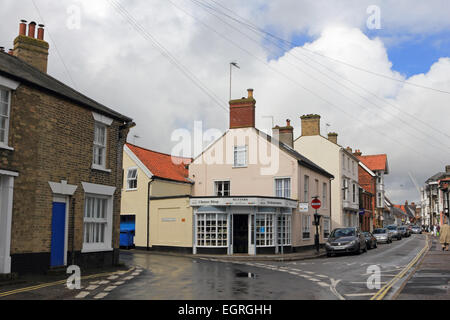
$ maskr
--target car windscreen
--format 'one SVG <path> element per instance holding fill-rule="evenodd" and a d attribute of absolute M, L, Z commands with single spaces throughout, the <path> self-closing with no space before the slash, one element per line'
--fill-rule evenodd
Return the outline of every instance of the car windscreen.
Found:
<path fill-rule="evenodd" d="M 345 237 L 354 236 L 355 236 L 355 229 L 351 228 L 343 228 L 341 229 L 337 229 L 333 230 L 333 231 L 330 236 L 333 238 Z"/>
<path fill-rule="evenodd" d="M 388 226 L 387 228 L 390 230 L 395 230 L 398 228 L 395 226 Z"/>
<path fill-rule="evenodd" d="M 383 234 L 387 232 L 387 230 L 385 229 L 376 229 L 372 232 L 375 234 Z"/>
<path fill-rule="evenodd" d="M 363 232 L 364 236 L 369 237 L 371 237 L 371 234 L 368 232 Z"/>

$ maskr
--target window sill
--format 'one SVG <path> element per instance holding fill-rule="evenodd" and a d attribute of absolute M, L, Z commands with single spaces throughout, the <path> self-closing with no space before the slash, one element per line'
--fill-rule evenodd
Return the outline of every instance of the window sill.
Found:
<path fill-rule="evenodd" d="M 247 165 L 241 166 L 234 166 L 234 164 L 232 167 L 233 169 L 238 168 L 247 168 L 248 166 Z"/>
<path fill-rule="evenodd" d="M 132 188 L 134 189 L 125 189 L 126 193 L 128 191 L 135 191 L 139 190 L 136 188 Z"/>
<path fill-rule="evenodd" d="M 107 169 L 98 165 L 94 164 L 92 164 L 91 169 L 105 172 L 110 173 L 111 173 L 111 169 Z"/>
<path fill-rule="evenodd" d="M 14 151 L 14 148 L 8 146 L 3 144 L 0 144 L 0 149 L 4 149 L 12 151 Z"/>
<path fill-rule="evenodd" d="M 113 251 L 113 248 L 109 247 L 100 247 L 101 246 L 94 248 L 95 247 L 89 248 L 83 248 L 81 251 L 81 253 L 85 253 L 98 252 L 109 251 Z"/>

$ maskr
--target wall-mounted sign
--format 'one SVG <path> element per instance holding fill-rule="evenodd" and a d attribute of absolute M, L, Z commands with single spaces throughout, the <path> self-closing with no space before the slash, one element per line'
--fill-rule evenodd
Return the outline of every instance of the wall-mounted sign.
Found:
<path fill-rule="evenodd" d="M 299 205 L 299 212 L 308 212 L 309 210 L 309 203 L 307 202 L 300 202 Z"/>
<path fill-rule="evenodd" d="M 177 219 L 175 218 L 162 218 L 161 221 L 164 222 L 176 222 Z"/>
<path fill-rule="evenodd" d="M 293 200 L 272 198 L 248 197 L 219 197 L 215 198 L 190 198 L 190 206 L 257 206 L 272 207 L 276 207 L 297 208 L 297 201 Z"/>

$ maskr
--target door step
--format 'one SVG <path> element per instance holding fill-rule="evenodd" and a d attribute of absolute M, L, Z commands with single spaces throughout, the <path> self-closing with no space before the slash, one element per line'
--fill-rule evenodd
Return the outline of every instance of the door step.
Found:
<path fill-rule="evenodd" d="M 57 275 L 66 274 L 67 270 L 67 267 L 65 266 L 59 266 L 57 267 L 50 267 L 47 271 L 47 275 Z"/>

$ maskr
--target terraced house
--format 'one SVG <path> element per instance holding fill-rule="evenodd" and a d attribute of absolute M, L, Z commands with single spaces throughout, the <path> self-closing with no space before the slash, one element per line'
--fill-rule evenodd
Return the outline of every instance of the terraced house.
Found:
<path fill-rule="evenodd" d="M 120 193 L 122 184 L 122 151 L 130 127 L 134 125 L 131 119 L 83 95 L 47 74 L 48 43 L 44 39 L 44 27 L 40 24 L 36 34 L 36 23 L 32 22 L 21 21 L 18 34 L 14 41 L 14 48 L 8 53 L 0 51 L 0 200 L 0 273 L 44 272 L 50 268 L 55 268 L 75 263 L 81 267 L 113 265 L 118 262 Z"/>

